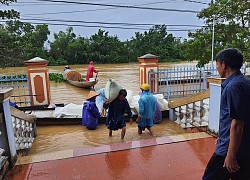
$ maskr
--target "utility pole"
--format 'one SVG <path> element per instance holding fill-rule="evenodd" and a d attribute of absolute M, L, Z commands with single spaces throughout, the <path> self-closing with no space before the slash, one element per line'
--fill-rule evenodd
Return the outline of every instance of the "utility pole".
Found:
<path fill-rule="evenodd" d="M 219 12 L 220 11 L 231 1 L 229 0 L 228 0 L 225 5 L 220 8 L 213 16 L 213 20 L 212 24 L 213 22 L 212 27 L 212 43 L 211 52 L 212 50 L 211 55 L 211 61 L 212 69 L 214 69 L 213 61 L 214 57 L 214 42 L 215 36 L 214 38 L 215 34 L 215 14 L 216 16 Z M 213 0 L 211 0 L 211 6 L 213 4 Z"/>
<path fill-rule="evenodd" d="M 213 19 L 212 30 L 212 51 L 211 49 L 212 52 L 211 57 L 211 61 L 212 69 L 214 69 L 213 61 L 214 57 L 214 30 L 215 22 L 215 18 L 213 15 Z"/>
<path fill-rule="evenodd" d="M 211 63 L 213 71 L 211 72 L 214 72 L 214 67 L 213 63 L 214 55 L 214 31 L 215 19 L 215 15 L 213 15 L 213 19 L 212 30 L 212 43 L 211 52 L 212 50 L 211 54 L 212 52 L 211 57 Z M 213 4 L 213 0 L 211 0 L 211 6 Z"/>

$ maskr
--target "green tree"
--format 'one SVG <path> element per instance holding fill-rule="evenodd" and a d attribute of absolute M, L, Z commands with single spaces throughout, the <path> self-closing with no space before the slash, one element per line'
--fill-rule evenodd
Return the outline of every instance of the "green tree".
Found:
<path fill-rule="evenodd" d="M 249 0 L 227 0 L 229 1 L 221 0 L 215 0 L 215 2 L 210 4 L 208 8 L 202 10 L 198 15 L 199 18 L 204 20 L 206 25 L 204 28 L 198 30 L 194 33 L 189 33 L 190 40 L 185 42 L 185 47 L 187 47 L 185 52 L 185 56 L 192 60 L 199 60 L 199 66 L 202 66 L 207 63 L 211 60 L 212 32 L 213 20 L 215 24 L 214 27 L 215 31 L 214 42 L 214 54 L 225 48 L 234 47 L 240 49 L 243 53 L 245 57 L 245 60 L 249 61 L 250 57 L 250 52 L 249 54 L 250 46 L 250 21 L 249 23 L 250 18 L 249 14 L 250 8 L 250 4 Z"/>
<path fill-rule="evenodd" d="M 54 65 L 69 64 L 73 64 L 70 62 L 72 62 L 69 51 L 70 45 L 70 44 L 76 40 L 76 36 L 74 32 L 72 27 L 68 27 L 70 28 L 67 28 L 66 32 L 61 31 L 58 33 L 54 33 L 54 41 L 50 43 L 50 46 L 51 48 L 49 53 L 51 57 L 53 59 L 53 63 Z"/>
<path fill-rule="evenodd" d="M 70 61 L 68 61 L 68 64 L 78 64 L 87 63 L 88 61 L 89 51 L 90 53 L 89 46 L 89 39 L 81 37 L 79 37 L 73 41 L 69 44 L 67 55 L 69 58 L 70 56 Z"/>
<path fill-rule="evenodd" d="M 46 57 L 46 53 L 44 50 L 44 43 L 47 39 L 49 34 L 48 25 L 40 25 L 34 26 L 29 23 L 26 23 L 18 21 L 8 21 L 6 24 L 0 25 L 0 56 L 2 56 L 2 60 L 1 66 L 17 66 L 24 65 L 22 62 L 28 60 L 37 56 L 44 58 Z"/>
<path fill-rule="evenodd" d="M 117 36 L 109 36 L 108 32 L 106 32 L 103 30 L 99 29 L 98 33 L 95 34 L 90 37 L 90 49 L 89 60 L 94 60 L 95 62 L 102 63 L 119 63 L 128 62 L 127 56 L 124 56 L 125 53 L 128 53 L 124 47 L 124 43 L 121 42 Z"/>
<path fill-rule="evenodd" d="M 160 56 L 162 61 L 169 61 L 178 60 L 182 58 L 182 54 L 180 49 L 181 47 L 181 43 L 180 39 L 176 38 L 172 34 L 168 34 L 166 25 L 156 25 L 149 29 L 151 30 L 140 33 L 139 32 L 135 33 L 135 35 L 129 43 L 130 49 L 129 47 L 130 53 L 132 53 L 135 57 L 134 58 L 141 56 L 148 53 L 154 54 Z"/>
<path fill-rule="evenodd" d="M 10 10 L 1 10 L 0 8 L 0 18 L 5 19 L 11 19 L 18 18 L 20 17 L 20 13 L 12 9 Z M 1 4 L 8 5 L 13 2 L 17 2 L 17 0 L 1 0 L 0 3 Z"/>

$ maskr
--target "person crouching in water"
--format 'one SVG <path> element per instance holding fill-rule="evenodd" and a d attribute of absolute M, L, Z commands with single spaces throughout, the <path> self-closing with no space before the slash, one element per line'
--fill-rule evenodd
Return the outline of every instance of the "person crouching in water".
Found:
<path fill-rule="evenodd" d="M 133 116 L 128 102 L 126 98 L 127 94 L 127 92 L 125 89 L 121 89 L 117 98 L 111 102 L 110 101 L 109 99 L 106 99 L 106 101 L 103 105 L 104 110 L 105 109 L 109 109 L 108 112 L 106 123 L 106 125 L 109 130 L 109 134 L 110 138 L 112 135 L 112 131 L 115 130 L 122 129 L 121 136 L 121 140 L 123 140 L 126 133 L 126 125 L 125 120 L 124 113 L 127 113 L 130 118 L 130 124 L 132 124 L 132 118 Z"/>
<path fill-rule="evenodd" d="M 99 94 L 93 90 L 91 90 L 88 95 L 88 98 L 86 102 L 84 102 L 82 114 L 82 124 L 84 127 L 85 125 L 87 129 L 92 130 L 96 129 L 96 128 L 98 125 L 98 119 L 101 115 L 98 108 L 97 108 L 95 100 L 96 98 Z"/>
<path fill-rule="evenodd" d="M 140 88 L 142 92 L 141 96 L 138 103 L 139 103 L 139 110 L 138 117 L 136 121 L 138 124 L 138 134 L 140 135 L 145 129 L 146 128 L 148 129 L 151 135 L 154 135 L 152 128 L 153 124 L 154 125 L 153 121 L 154 117 L 154 114 L 156 110 L 157 101 L 155 97 L 150 93 L 149 89 L 150 89 L 148 84 L 142 84 Z"/>

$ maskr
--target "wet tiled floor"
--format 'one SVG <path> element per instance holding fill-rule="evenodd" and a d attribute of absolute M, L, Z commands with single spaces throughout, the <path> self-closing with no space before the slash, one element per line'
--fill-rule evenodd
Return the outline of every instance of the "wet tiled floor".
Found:
<path fill-rule="evenodd" d="M 29 180 L 52 179 L 68 180 L 75 179 L 88 179 L 108 180 L 113 179 L 146 180 L 157 179 L 180 180 L 178 179 L 192 180 L 201 179 L 203 173 L 206 165 L 209 159 L 213 153 L 215 148 L 215 139 L 204 133 L 194 133 L 186 135 L 156 138 L 145 140 L 119 143 L 108 146 L 107 145 L 94 148 L 82 149 L 73 149 L 75 150 L 64 152 L 68 155 L 63 155 L 63 152 L 57 154 L 57 157 L 49 158 L 58 160 L 48 160 L 50 155 L 45 156 L 45 160 L 40 157 L 40 163 L 38 156 L 34 161 L 21 158 L 18 165 L 8 174 L 7 179 L 10 180 L 22 180 L 31 179 Z"/>

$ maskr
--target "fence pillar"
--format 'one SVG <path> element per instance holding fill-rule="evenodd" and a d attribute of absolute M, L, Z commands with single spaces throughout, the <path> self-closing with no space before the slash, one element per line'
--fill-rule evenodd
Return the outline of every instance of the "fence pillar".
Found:
<path fill-rule="evenodd" d="M 210 94 L 209 111 L 209 118 L 208 116 L 209 123 L 208 127 L 209 131 L 213 132 L 214 134 L 218 134 L 219 130 L 220 109 L 221 91 L 221 83 L 222 83 L 224 79 L 222 78 L 209 78 L 208 80 L 209 84 Z"/>
<path fill-rule="evenodd" d="M 4 149 L 4 156 L 8 156 L 9 158 L 10 165 L 13 167 L 15 164 L 17 160 L 16 144 L 15 142 L 13 126 L 12 121 L 10 106 L 9 101 L 10 96 L 13 94 L 13 89 L 11 88 L 7 89 L 1 89 L 0 92 L 0 130 L 1 134 L 0 139 L 0 148 L 3 149 Z"/>
<path fill-rule="evenodd" d="M 50 91 L 49 76 L 47 67 L 48 63 L 49 62 L 45 60 L 38 57 L 37 57 L 25 62 L 25 63 L 28 68 L 28 76 L 29 80 L 30 90 L 32 105 L 46 105 L 50 104 L 51 94 L 50 96 Z"/>
<path fill-rule="evenodd" d="M 151 54 L 147 54 L 145 55 L 137 58 L 140 63 L 139 67 L 140 77 L 140 87 L 143 83 L 147 83 L 150 85 L 150 89 L 152 93 L 157 92 L 159 92 L 159 90 L 158 75 L 156 74 L 152 74 L 151 76 L 152 79 L 149 83 L 149 73 L 152 72 L 158 72 L 159 68 L 159 66 L 157 63 L 159 60 L 160 59 L 159 56 L 156 56 Z"/>

